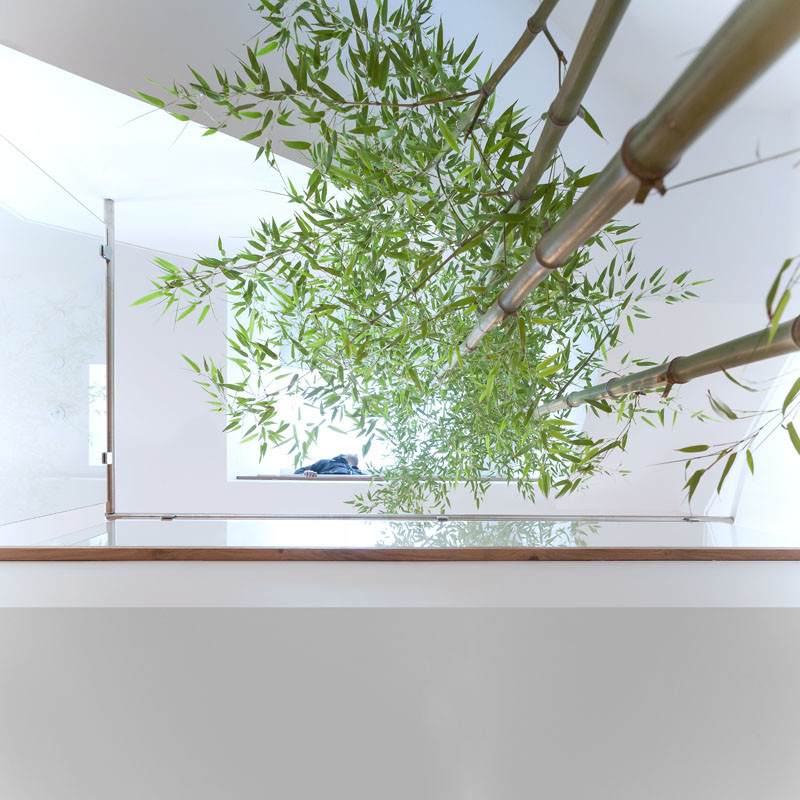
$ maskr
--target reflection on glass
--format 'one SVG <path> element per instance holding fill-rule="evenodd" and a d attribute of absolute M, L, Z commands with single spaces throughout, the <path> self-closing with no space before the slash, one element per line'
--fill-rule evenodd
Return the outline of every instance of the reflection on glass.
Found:
<path fill-rule="evenodd" d="M 88 544 L 133 547 L 226 547 L 335 548 L 429 548 L 532 547 L 659 547 L 800 547 L 800 530 L 792 537 L 778 537 L 741 528 L 727 522 L 696 522 L 680 520 L 581 520 L 513 519 L 399 519 L 361 518 L 221 519 L 181 519 L 166 521 L 155 519 L 121 519 L 107 523 L 109 536 L 97 538 L 98 529 L 76 532 L 49 542 L 54 545 Z"/>
<path fill-rule="evenodd" d="M 376 546 L 389 547 L 465 548 L 474 547 L 581 547 L 587 545 L 589 537 L 598 530 L 598 524 L 580 521 L 525 520 L 450 520 L 433 522 L 422 520 L 399 520 L 386 523 L 386 527 L 376 542 Z"/>
<path fill-rule="evenodd" d="M 168 521 L 153 519 L 122 519 L 36 543 L 58 546 L 180 547 L 225 548 L 313 548 L 317 550 L 351 548 L 420 548 L 547 547 L 705 548 L 800 547 L 800 529 L 788 535 L 751 530 L 725 521 L 651 520 L 443 519 L 320 518 L 292 519 L 219 519 L 179 519 Z M 4 529 L 0 527 L 0 547 L 18 542 L 2 540 Z"/>

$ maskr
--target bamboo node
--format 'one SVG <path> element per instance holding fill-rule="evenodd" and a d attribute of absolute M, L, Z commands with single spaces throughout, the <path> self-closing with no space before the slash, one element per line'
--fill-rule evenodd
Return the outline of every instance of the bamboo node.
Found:
<path fill-rule="evenodd" d="M 574 120 L 576 115 L 571 118 L 567 120 L 563 120 L 558 118 L 554 115 L 552 105 L 548 110 L 547 114 L 549 122 L 553 125 L 559 127 L 565 128 L 569 126 Z"/>
<path fill-rule="evenodd" d="M 794 342 L 797 347 L 800 348 L 800 316 L 796 317 L 792 325 L 791 331 L 791 335 Z"/>
<path fill-rule="evenodd" d="M 665 376 L 665 387 L 661 397 L 666 399 L 675 384 L 681 384 L 687 381 L 680 380 L 674 370 L 676 363 L 681 357 L 675 357 L 668 363 L 664 374 Z"/>
<path fill-rule="evenodd" d="M 539 22 L 536 15 L 532 15 L 528 20 L 526 26 L 527 31 L 534 37 L 544 30 L 545 26 L 544 22 Z"/>
<path fill-rule="evenodd" d="M 497 299 L 496 303 L 505 316 L 503 322 L 510 317 L 514 317 L 518 315 L 519 309 L 510 310 L 505 307 L 502 302 L 502 296 Z"/>
<path fill-rule="evenodd" d="M 517 184 L 512 189 L 510 193 L 513 198 L 518 202 L 522 204 L 526 204 L 529 198 L 520 193 Z"/>
<path fill-rule="evenodd" d="M 539 243 L 534 250 L 534 256 L 539 265 L 544 268 L 549 270 L 553 270 L 557 269 L 561 265 L 555 264 L 551 264 L 540 255 L 539 248 Z"/>
<path fill-rule="evenodd" d="M 676 366 L 681 357 L 674 357 L 667 365 L 665 372 L 666 382 L 673 384 L 681 384 L 686 382 L 678 377 L 675 371 Z"/>
<path fill-rule="evenodd" d="M 620 155 L 625 166 L 630 173 L 640 181 L 640 185 L 634 200 L 634 204 L 643 204 L 651 189 L 656 189 L 662 196 L 667 192 L 663 184 L 663 179 L 669 170 L 658 172 L 645 169 L 637 163 L 630 150 L 630 141 L 636 126 L 633 126 L 626 135 L 620 150 Z"/>

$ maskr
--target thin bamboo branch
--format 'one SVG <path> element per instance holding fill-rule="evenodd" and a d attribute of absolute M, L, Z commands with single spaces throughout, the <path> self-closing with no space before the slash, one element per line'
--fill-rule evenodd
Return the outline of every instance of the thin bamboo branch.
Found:
<path fill-rule="evenodd" d="M 567 59 L 564 53 L 558 45 L 547 26 L 544 26 L 543 32 L 556 55 L 559 63 L 565 66 L 568 64 Z"/>
<path fill-rule="evenodd" d="M 528 20 L 525 29 L 519 39 L 505 58 L 483 85 L 480 90 L 481 95 L 460 118 L 457 127 L 459 133 L 470 132 L 489 97 L 493 94 L 502 79 L 527 49 L 539 33 L 545 29 L 548 17 L 557 4 L 558 0 L 543 0 L 536 11 Z"/>
<path fill-rule="evenodd" d="M 767 328 L 687 356 L 677 357 L 658 366 L 625 376 L 614 378 L 604 383 L 558 398 L 535 409 L 533 414 L 538 417 L 575 407 L 585 403 L 606 399 L 618 399 L 625 395 L 689 382 L 693 379 L 739 366 L 787 354 L 800 349 L 800 316 L 778 326 L 771 342 Z"/>
<path fill-rule="evenodd" d="M 298 97 L 321 100 L 333 105 L 344 106 L 363 107 L 367 106 L 397 108 L 417 108 L 425 106 L 436 105 L 451 101 L 461 100 L 478 95 L 482 95 L 481 88 L 447 96 L 407 102 L 359 101 L 347 99 L 335 100 L 321 92 L 306 91 L 302 92 L 296 91 L 242 92 L 241 95 L 256 98 L 261 101 L 277 101 L 285 99 Z M 168 106 L 174 106 L 176 102 L 172 102 Z"/>
<path fill-rule="evenodd" d="M 541 239 L 533 252 L 460 346 L 462 356 L 475 349 L 483 337 L 497 325 L 516 313 L 532 290 L 556 269 L 564 265 L 573 253 L 633 199 L 642 202 L 651 188 L 661 186 L 662 179 L 677 163 L 684 150 L 704 131 L 711 121 L 784 52 L 800 34 L 800 4 L 795 0 L 744 0 L 717 32 L 649 114 L 630 131 L 619 151 L 578 200 Z"/>
<path fill-rule="evenodd" d="M 667 191 L 670 191 L 707 180 L 722 176 L 746 169 L 796 154 L 800 152 L 800 146 L 786 151 L 769 156 L 757 158 L 756 160 L 741 164 L 691 179 L 666 187 Z"/>

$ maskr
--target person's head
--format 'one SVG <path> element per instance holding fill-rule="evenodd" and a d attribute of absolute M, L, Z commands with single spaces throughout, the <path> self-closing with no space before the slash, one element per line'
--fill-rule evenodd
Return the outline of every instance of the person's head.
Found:
<path fill-rule="evenodd" d="M 359 457 L 355 454 L 350 454 L 344 453 L 342 455 L 349 465 L 353 467 L 357 467 L 359 462 Z"/>

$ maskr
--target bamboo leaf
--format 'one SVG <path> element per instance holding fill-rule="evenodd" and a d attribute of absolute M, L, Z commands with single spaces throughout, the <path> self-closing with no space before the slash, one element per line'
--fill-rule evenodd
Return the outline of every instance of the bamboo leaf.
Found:
<path fill-rule="evenodd" d="M 747 464 L 751 474 L 754 474 L 754 462 L 753 457 L 751 452 L 748 448 L 746 451 L 746 458 Z"/>
<path fill-rule="evenodd" d="M 256 51 L 255 55 L 259 57 L 266 55 L 271 52 L 277 48 L 279 44 L 279 40 L 273 40 L 264 47 L 257 51 Z"/>
<path fill-rule="evenodd" d="M 786 427 L 793 445 L 798 453 L 800 455 L 800 436 L 797 432 L 792 421 Z"/>
<path fill-rule="evenodd" d="M 136 94 L 150 104 L 155 106 L 159 108 L 165 108 L 165 102 L 159 98 L 149 95 L 137 91 Z"/>
<path fill-rule="evenodd" d="M 541 377 L 547 377 L 561 370 L 564 365 L 563 363 L 555 363 L 543 369 L 538 367 L 537 371 Z"/>
<path fill-rule="evenodd" d="M 592 181 L 596 178 L 599 173 L 590 173 L 581 176 L 575 180 L 574 185 L 579 188 L 583 188 L 591 184 Z"/>
<path fill-rule="evenodd" d="M 696 490 L 700 480 L 706 471 L 706 469 L 697 469 L 690 477 L 685 484 L 684 488 L 689 488 L 688 499 L 690 502 Z"/>
<path fill-rule="evenodd" d="M 785 415 L 788 407 L 794 399 L 800 392 L 800 378 L 798 378 L 793 385 L 787 394 L 784 400 L 782 407 L 782 413 Z"/>
<path fill-rule="evenodd" d="M 582 104 L 580 107 L 582 117 L 586 123 L 596 134 L 602 138 L 604 137 L 598 125 L 594 119 L 585 107 Z"/>
<path fill-rule="evenodd" d="M 177 318 L 177 322 L 183 319 L 192 313 L 197 307 L 198 303 L 191 303 Z"/>
<path fill-rule="evenodd" d="M 163 296 L 163 291 L 158 290 L 140 298 L 133 302 L 130 306 L 135 306 L 143 304 L 155 299 Z"/>
<path fill-rule="evenodd" d="M 183 359 L 187 362 L 194 371 L 199 374 L 201 371 L 198 365 L 194 361 L 184 354 L 182 354 Z"/>
<path fill-rule="evenodd" d="M 738 417 L 727 404 L 713 396 L 710 391 L 707 393 L 712 409 L 721 417 L 733 420 L 739 419 Z"/>
<path fill-rule="evenodd" d="M 709 445 L 703 444 L 698 445 L 694 445 L 681 448 L 678 449 L 678 452 L 694 453 L 707 451 L 709 449 Z"/>
<path fill-rule="evenodd" d="M 303 150 L 308 150 L 311 146 L 310 142 L 295 140 L 284 140 L 284 145 L 292 149 Z"/>
<path fill-rule="evenodd" d="M 783 294 L 775 311 L 772 317 L 767 342 L 771 343 L 774 337 L 782 315 L 791 297 L 790 291 L 786 289 Z"/>
<path fill-rule="evenodd" d="M 779 270 L 768 293 L 766 300 L 766 307 L 768 318 L 771 321 L 773 317 L 772 307 L 779 285 L 782 275 L 792 263 L 792 259 L 786 259 Z"/>
<path fill-rule="evenodd" d="M 458 140 L 453 132 L 440 116 L 437 120 L 439 128 L 447 143 L 454 151 L 458 152 L 459 148 Z"/>
<path fill-rule="evenodd" d="M 323 81 L 319 79 L 317 82 L 321 89 L 330 97 L 336 102 L 345 103 L 345 98 L 332 87 Z"/>
<path fill-rule="evenodd" d="M 717 486 L 717 494 L 720 494 L 723 485 L 726 478 L 736 459 L 737 455 L 736 453 L 731 453 L 728 457 L 724 468 L 721 477 Z"/>
<path fill-rule="evenodd" d="M 750 392 L 755 392 L 758 391 L 754 388 L 746 385 L 742 383 L 733 377 L 727 370 L 723 369 L 722 371 L 725 376 L 732 382 L 741 388 L 746 390 Z"/>

